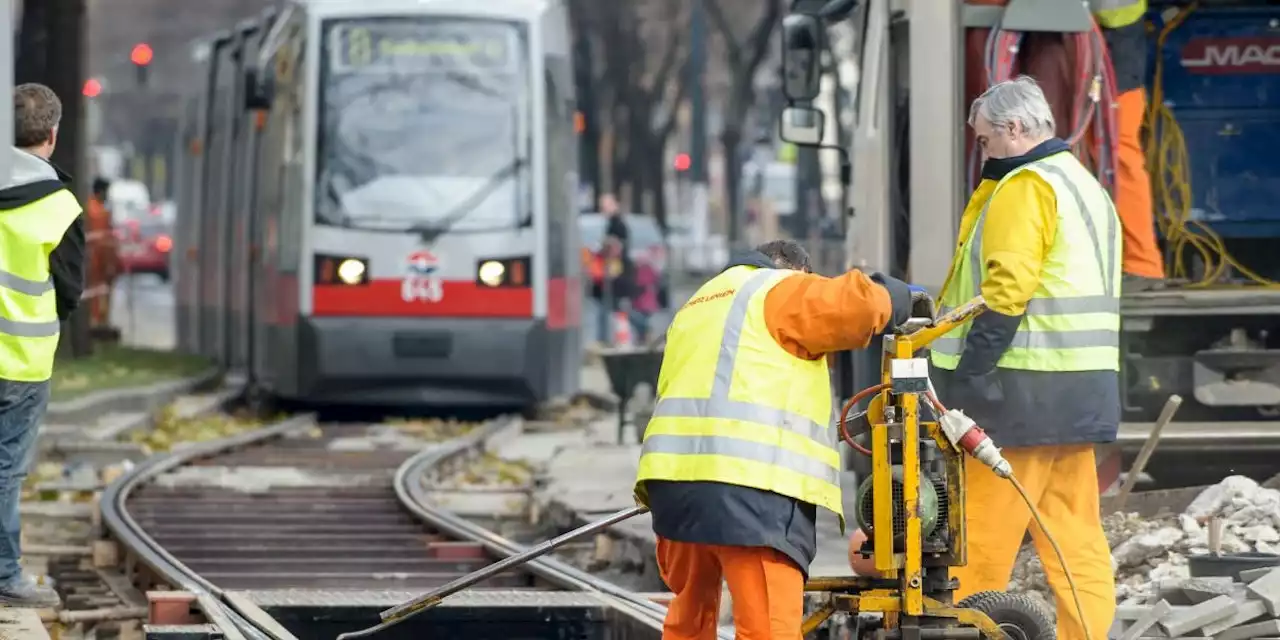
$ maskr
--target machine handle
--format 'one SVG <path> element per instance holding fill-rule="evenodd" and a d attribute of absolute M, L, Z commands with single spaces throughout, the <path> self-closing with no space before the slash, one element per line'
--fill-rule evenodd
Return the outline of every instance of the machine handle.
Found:
<path fill-rule="evenodd" d="M 933 341 L 947 333 L 957 326 L 971 320 L 978 315 L 984 312 L 988 309 L 983 296 L 978 296 L 956 308 L 945 313 L 937 318 L 931 326 L 907 333 L 904 337 L 911 340 L 914 351 L 923 348 Z"/>
<path fill-rule="evenodd" d="M 982 296 L 977 296 L 962 305 L 938 317 L 935 321 L 935 326 L 948 325 L 953 328 L 956 325 L 961 324 L 986 311 L 988 308 Z"/>

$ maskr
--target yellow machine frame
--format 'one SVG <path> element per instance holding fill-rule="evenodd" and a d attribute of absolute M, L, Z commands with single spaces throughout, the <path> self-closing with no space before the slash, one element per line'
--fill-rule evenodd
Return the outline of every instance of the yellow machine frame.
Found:
<path fill-rule="evenodd" d="M 924 595 L 923 543 L 918 505 L 920 473 L 902 473 L 905 526 L 903 552 L 886 553 L 894 548 L 891 440 L 901 440 L 901 463 L 905 470 L 920 469 L 919 444 L 921 428 L 938 444 L 946 460 L 951 567 L 966 565 L 964 514 L 964 454 L 951 444 L 937 422 L 920 422 L 920 391 L 893 391 L 892 361 L 915 358 L 918 350 L 987 309 L 981 296 L 939 317 L 934 323 L 913 333 L 885 336 L 881 367 L 882 381 L 887 386 L 872 400 L 866 415 L 870 426 L 872 461 L 873 541 L 875 567 L 883 577 L 812 578 L 805 586 L 806 591 L 828 593 L 828 599 L 803 622 L 802 635 L 812 632 L 836 612 L 885 614 L 885 628 L 898 628 L 900 616 L 949 618 L 966 627 L 977 628 L 984 637 L 1001 640 L 1007 635 L 983 612 L 955 607 L 950 603 Z M 895 422 L 895 412 L 902 418 Z"/>

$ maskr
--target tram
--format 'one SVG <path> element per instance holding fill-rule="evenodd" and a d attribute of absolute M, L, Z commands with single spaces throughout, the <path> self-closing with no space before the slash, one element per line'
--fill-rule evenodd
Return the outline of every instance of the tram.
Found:
<path fill-rule="evenodd" d="M 207 86 L 191 105 L 186 128 L 190 151 L 180 172 L 181 198 L 174 250 L 179 344 L 184 350 L 216 359 L 272 396 L 309 402 L 371 405 L 526 406 L 578 390 L 581 358 L 580 250 L 573 201 L 577 180 L 573 82 L 567 9 L 562 0 L 290 0 L 282 9 L 219 34 L 207 45 Z"/>

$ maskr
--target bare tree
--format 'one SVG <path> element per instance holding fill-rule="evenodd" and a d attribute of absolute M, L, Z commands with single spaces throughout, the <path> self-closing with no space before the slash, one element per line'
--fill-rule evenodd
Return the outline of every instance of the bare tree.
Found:
<path fill-rule="evenodd" d="M 68 186 L 78 194 L 86 194 L 88 182 L 83 174 L 85 149 L 81 126 L 83 69 L 82 64 L 85 7 L 84 0 L 46 0 L 25 3 L 17 41 L 15 70 L 17 83 L 37 82 L 47 85 L 59 96 L 63 104 L 63 118 L 53 162 L 73 174 L 74 183 Z M 92 355 L 87 305 L 82 305 L 62 326 L 64 339 L 58 342 L 59 357 L 79 358 Z"/>
<path fill-rule="evenodd" d="M 725 10 L 725 0 L 703 0 L 709 21 L 722 42 L 729 79 L 729 92 L 724 111 L 724 122 L 720 136 L 725 162 L 725 179 L 727 211 L 730 217 L 729 238 L 730 243 L 738 241 L 739 226 L 735 221 L 740 219 L 742 206 L 740 185 L 743 162 L 741 149 L 747 117 L 755 102 L 754 80 L 757 71 L 768 55 L 768 48 L 782 16 L 782 0 L 766 0 L 760 14 L 748 28 L 736 27 Z M 735 8 L 741 5 L 735 2 Z"/>
<path fill-rule="evenodd" d="M 594 96 L 599 106 L 597 117 L 606 117 L 614 134 L 611 162 L 615 189 L 622 191 L 629 186 L 635 207 L 649 195 L 653 204 L 652 214 L 665 226 L 666 206 L 664 195 L 664 149 L 676 126 L 676 114 L 687 90 L 687 81 L 680 72 L 687 54 L 687 32 L 678 27 L 687 11 L 684 0 L 649 0 L 642 2 L 594 2 L 579 0 L 573 4 L 575 26 L 580 33 L 589 32 L 600 63 L 593 76 Z"/>

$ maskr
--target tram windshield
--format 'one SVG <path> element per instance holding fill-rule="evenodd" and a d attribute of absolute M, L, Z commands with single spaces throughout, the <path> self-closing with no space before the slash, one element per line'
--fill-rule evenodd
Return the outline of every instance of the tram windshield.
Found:
<path fill-rule="evenodd" d="M 527 159 L 528 138 L 529 86 L 522 28 L 507 22 L 430 18 L 381 18 L 326 22 L 320 93 L 316 222 L 348 227 L 442 233 L 447 230 L 507 229 L 531 218 Z"/>

